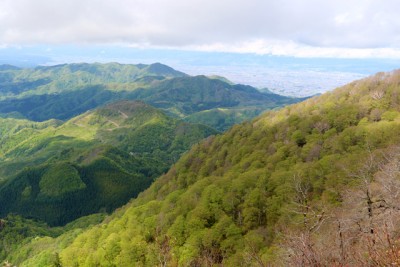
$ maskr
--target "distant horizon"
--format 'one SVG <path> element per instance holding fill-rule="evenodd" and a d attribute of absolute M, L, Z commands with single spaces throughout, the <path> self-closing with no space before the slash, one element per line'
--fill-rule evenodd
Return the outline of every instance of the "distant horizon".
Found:
<path fill-rule="evenodd" d="M 288 56 L 260 55 L 252 53 L 208 52 L 172 50 L 168 49 L 144 49 L 115 46 L 79 46 L 66 45 L 62 46 L 28 46 L 0 48 L 0 64 L 8 64 L 20 67 L 48 66 L 52 65 L 74 63 L 105 63 L 114 62 L 122 64 L 149 64 L 158 62 L 191 75 L 204 75 L 209 76 L 216 75 L 224 77 L 235 83 L 247 84 L 260 89 L 266 88 L 278 94 L 303 97 L 323 93 L 350 82 L 383 71 L 391 71 L 400 67 L 400 62 L 396 59 L 386 59 L 358 58 L 354 59 L 346 58 L 309 58 Z"/>

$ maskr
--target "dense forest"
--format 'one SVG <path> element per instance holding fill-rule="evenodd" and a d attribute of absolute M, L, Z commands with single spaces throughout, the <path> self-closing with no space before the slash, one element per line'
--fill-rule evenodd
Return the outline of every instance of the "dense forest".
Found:
<path fill-rule="evenodd" d="M 187 123 L 170 117 L 163 112 L 142 102 L 128 101 L 119 101 L 85 113 L 64 123 L 55 120 L 40 122 L 12 119 L 1 119 L 0 156 L 0 216 L 5 216 L 10 213 L 16 213 L 25 217 L 39 219 L 51 225 L 63 225 L 82 216 L 98 212 L 109 212 L 122 205 L 148 187 L 154 179 L 166 171 L 192 145 L 206 137 L 217 132 L 211 128 L 204 125 Z"/>
<path fill-rule="evenodd" d="M 40 232 L 45 226 L 29 222 L 31 234 L 20 237 L 23 242 L 18 242 L 6 253 L 5 260 L 19 266 L 267 266 L 387 266 L 400 264 L 399 226 L 400 160 L 400 71 L 392 71 L 357 81 L 328 93 L 276 111 L 269 111 L 251 121 L 234 126 L 225 133 L 210 137 L 195 145 L 145 191 L 96 226 L 89 221 L 75 227 L 61 229 L 62 234 Z M 11 217 L 2 220 L 2 229 L 20 219 Z"/>

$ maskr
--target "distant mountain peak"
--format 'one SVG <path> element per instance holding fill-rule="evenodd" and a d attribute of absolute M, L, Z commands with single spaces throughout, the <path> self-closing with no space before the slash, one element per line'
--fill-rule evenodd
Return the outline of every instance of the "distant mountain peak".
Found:
<path fill-rule="evenodd" d="M 161 75 L 166 76 L 172 75 L 176 77 L 177 76 L 188 76 L 188 75 L 182 72 L 176 70 L 171 67 L 168 66 L 157 62 L 147 66 L 145 69 L 148 72 L 153 73 L 157 75 Z"/>
<path fill-rule="evenodd" d="M 209 75 L 211 76 L 206 76 L 210 79 L 218 80 L 222 81 L 231 85 L 234 85 L 234 83 L 226 78 L 226 77 L 221 76 L 217 75 Z"/>
<path fill-rule="evenodd" d="M 0 65 L 0 71 L 11 70 L 18 70 L 21 68 L 12 65 L 6 64 L 2 64 L 4 65 Z"/>

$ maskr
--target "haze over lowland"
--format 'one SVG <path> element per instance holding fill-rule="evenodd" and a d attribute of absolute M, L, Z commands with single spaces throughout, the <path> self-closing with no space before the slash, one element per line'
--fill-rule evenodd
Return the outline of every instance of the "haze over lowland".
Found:
<path fill-rule="evenodd" d="M 216 2 L 211 0 L 186 2 L 181 0 L 165 1 L 155 0 L 136 2 L 122 0 L 112 1 L 58 1 L 42 0 L 33 2 L 28 0 L 8 0 L 0 2 L 0 62 L 21 66 L 52 65 L 60 63 L 99 62 L 115 62 L 135 64 L 160 62 L 192 75 L 217 75 L 224 76 L 236 83 L 248 84 L 260 88 L 266 87 L 278 93 L 295 96 L 307 96 L 326 91 L 380 71 L 389 71 L 399 67 L 400 51 L 400 24 L 397 11 L 400 7 L 398 1 L 337 1 L 330 3 L 311 0 L 292 1 L 286 0 L 280 2 L 255 0 L 233 2 L 226 0 Z"/>

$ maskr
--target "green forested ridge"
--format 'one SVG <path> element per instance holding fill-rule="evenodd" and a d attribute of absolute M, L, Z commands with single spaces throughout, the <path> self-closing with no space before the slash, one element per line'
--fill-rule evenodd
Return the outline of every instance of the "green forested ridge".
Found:
<path fill-rule="evenodd" d="M 239 84 L 233 85 L 217 79 L 211 79 L 204 76 L 196 76 L 194 77 L 181 77 L 168 80 L 165 81 L 145 90 L 137 90 L 138 98 L 157 107 L 164 109 L 170 114 L 177 116 L 191 122 L 202 123 L 213 127 L 219 130 L 226 130 L 233 125 L 254 117 L 264 111 L 289 104 L 297 102 L 304 99 L 286 97 L 274 94 L 263 94 L 253 87 Z"/>
<path fill-rule="evenodd" d="M 400 70 L 390 73 L 381 73 L 369 78 L 355 82 L 334 91 L 276 111 L 266 113 L 253 121 L 235 126 L 224 134 L 212 137 L 193 147 L 169 171 L 154 182 L 151 187 L 101 224 L 70 238 L 60 246 L 60 238 L 40 238 L 29 242 L 22 247 L 26 251 L 40 243 L 44 248 L 25 254 L 26 262 L 16 261 L 22 266 L 46 266 L 47 257 L 58 255 L 62 266 L 153 266 L 166 264 L 170 266 L 265 266 L 269 264 L 281 266 L 316 266 L 337 265 L 386 266 L 399 262 L 399 246 L 398 241 L 400 152 Z M 17 251 L 9 255 L 9 259 L 19 259 Z"/>
<path fill-rule="evenodd" d="M 217 131 L 203 125 L 190 124 L 169 117 L 159 110 L 141 102 L 121 101 L 83 114 L 64 123 L 54 120 L 40 122 L 12 119 L 0 119 L 0 215 L 4 216 L 10 213 L 15 213 L 31 218 L 40 219 L 52 225 L 60 225 L 87 214 L 102 211 L 109 212 L 122 205 L 149 186 L 152 180 L 164 172 L 193 144 Z"/>
<path fill-rule="evenodd" d="M 239 85 L 231 85 L 223 81 L 215 79 L 211 79 L 204 76 L 196 76 L 194 77 L 183 77 L 167 80 L 149 89 L 140 91 L 139 98 L 143 99 L 153 105 L 167 109 L 173 108 L 178 109 L 182 115 L 188 115 L 200 111 L 220 107 L 255 106 L 266 106 L 275 107 L 279 104 L 288 103 L 292 99 L 277 95 L 266 95 L 261 93 L 251 86 Z"/>
<path fill-rule="evenodd" d="M 123 90 L 127 88 L 132 89 L 142 84 L 137 84 L 136 81 L 146 77 L 160 77 L 167 78 L 188 76 L 185 74 L 175 70 L 165 65 L 158 63 L 149 65 L 141 64 L 134 65 L 114 63 L 103 64 L 97 63 L 90 64 L 86 63 L 80 63 L 76 64 L 65 64 L 53 66 L 43 66 L 30 69 L 24 69 L 8 67 L 0 69 L 0 95 L 3 99 L 15 97 L 23 97 L 29 95 L 37 95 L 57 93 L 77 90 L 82 86 L 106 84 L 112 89 L 117 90 Z M 144 85 L 150 85 L 150 82 Z"/>
<path fill-rule="evenodd" d="M 127 98 L 127 91 L 131 92 L 138 88 L 147 88 L 157 81 L 177 77 L 182 77 L 187 75 L 159 63 L 148 65 L 141 64 L 135 65 L 130 65 L 114 63 L 102 64 L 97 63 L 91 64 L 81 63 L 79 64 L 67 64 L 29 69 L 5 68 L 0 69 L 0 97 L 1 101 L 0 112 L 5 113 L 16 112 L 32 120 L 41 121 L 53 118 L 62 119 L 69 119 L 88 110 L 114 100 Z"/>
<path fill-rule="evenodd" d="M 200 76 L 192 77 L 159 63 L 148 65 L 126 65 L 114 63 L 102 64 L 68 64 L 30 69 L 21 69 L 8 67 L 0 68 L 0 117 L 25 118 L 36 121 L 55 119 L 67 120 L 86 111 L 116 100 L 127 99 L 138 99 L 164 110 L 169 114 L 181 118 L 195 114 L 190 120 L 208 121 L 208 116 L 198 112 L 219 108 L 230 109 L 229 112 L 219 113 L 221 125 L 210 124 L 212 126 L 220 130 L 225 130 L 235 123 L 251 118 L 265 110 L 300 101 L 301 99 L 285 97 L 273 94 L 264 94 L 249 86 L 231 84 L 229 81 L 219 78 Z"/>

